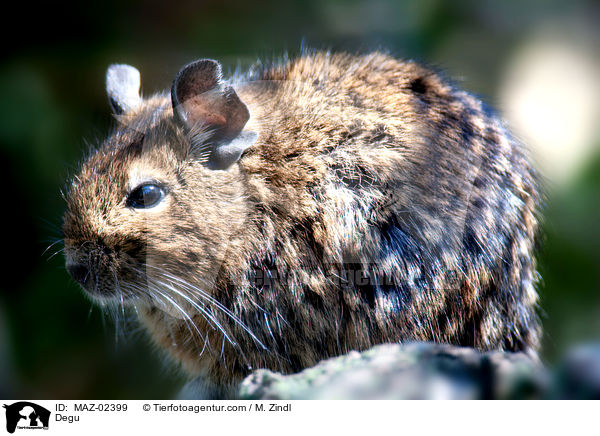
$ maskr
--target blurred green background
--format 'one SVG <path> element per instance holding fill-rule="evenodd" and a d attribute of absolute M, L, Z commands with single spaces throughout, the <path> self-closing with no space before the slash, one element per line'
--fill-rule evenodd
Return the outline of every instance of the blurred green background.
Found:
<path fill-rule="evenodd" d="M 142 88 L 147 93 L 169 87 L 176 72 L 185 63 L 198 57 L 214 57 L 230 69 L 252 63 L 258 58 L 298 53 L 303 41 L 308 47 L 360 51 L 383 48 L 400 57 L 417 59 L 442 68 L 464 88 L 476 93 L 499 110 L 531 145 L 548 177 L 548 192 L 539 254 L 541 309 L 545 331 L 543 357 L 551 365 L 571 344 L 600 339 L 600 160 L 599 79 L 600 3 L 589 0 L 541 0 L 383 1 L 293 0 L 141 2 L 106 0 L 102 2 L 49 3 L 44 6 L 15 6 L 22 9 L 7 18 L 15 20 L 19 31 L 4 29 L 4 51 L 0 67 L 0 155 L 3 166 L 2 202 L 3 256 L 0 289 L 0 398 L 66 399 L 97 398 L 161 398 L 175 395 L 184 379 L 160 360 L 142 331 L 135 324 L 117 323 L 92 306 L 64 270 L 60 243 L 43 252 L 59 235 L 64 204 L 60 192 L 90 144 L 95 145 L 110 131 L 111 119 L 103 87 L 105 70 L 109 63 L 120 62 L 136 65 L 142 73 Z"/>

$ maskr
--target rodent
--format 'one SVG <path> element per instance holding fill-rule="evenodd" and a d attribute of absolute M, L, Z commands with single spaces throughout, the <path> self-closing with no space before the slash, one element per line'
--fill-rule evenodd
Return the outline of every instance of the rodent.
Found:
<path fill-rule="evenodd" d="M 534 250 L 540 199 L 538 177 L 523 146 L 511 136 L 499 118 L 477 98 L 457 88 L 432 69 L 378 52 L 362 55 L 308 51 L 294 59 L 259 64 L 225 81 L 219 62 L 205 58 L 184 66 L 175 79 L 170 91 L 143 98 L 139 95 L 140 75 L 134 67 L 113 64 L 107 72 L 107 90 L 118 122 L 114 131 L 83 164 L 68 191 L 63 225 L 67 270 L 94 300 L 132 306 L 154 339 L 189 375 L 202 377 L 227 391 L 258 367 L 289 373 L 298 371 L 325 358 L 387 342 L 432 341 L 492 350 L 521 351 L 536 357 L 540 342 Z"/>

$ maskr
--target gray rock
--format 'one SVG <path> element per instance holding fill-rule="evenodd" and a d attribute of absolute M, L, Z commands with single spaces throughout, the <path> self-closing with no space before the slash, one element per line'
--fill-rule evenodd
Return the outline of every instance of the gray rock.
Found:
<path fill-rule="evenodd" d="M 577 346 L 567 352 L 562 361 L 558 366 L 554 374 L 552 388 L 550 394 L 551 398 L 568 399 L 593 400 L 600 400 L 600 343 L 596 343 Z"/>
<path fill-rule="evenodd" d="M 542 398 L 547 390 L 548 377 L 541 365 L 524 354 L 496 352 L 482 353 L 473 349 L 431 343 L 382 344 L 361 353 L 354 351 L 342 356 L 326 360 L 297 374 L 285 375 L 266 370 L 257 370 L 242 382 L 239 395 L 243 399 L 279 399 L 283 400 L 302 399 L 505 399 Z"/>

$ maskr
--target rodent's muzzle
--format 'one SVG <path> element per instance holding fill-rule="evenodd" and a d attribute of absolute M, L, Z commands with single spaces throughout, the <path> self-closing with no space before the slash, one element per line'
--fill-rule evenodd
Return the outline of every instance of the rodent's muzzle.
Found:
<path fill-rule="evenodd" d="M 90 271 L 88 267 L 85 265 L 77 263 L 67 263 L 66 268 L 71 277 L 87 290 L 89 291 L 88 285 L 91 283 Z"/>
<path fill-rule="evenodd" d="M 88 242 L 77 248 L 67 246 L 65 253 L 66 260 L 65 265 L 66 269 L 73 279 L 89 294 L 96 297 L 110 297 L 114 292 L 114 280 L 110 280 L 115 274 L 112 257 L 115 256 L 106 248 L 102 248 Z"/>
<path fill-rule="evenodd" d="M 67 257 L 66 265 L 65 266 L 67 271 L 74 280 L 89 294 L 95 296 L 99 296 L 98 294 L 102 293 L 100 288 L 101 288 L 99 281 L 98 272 L 95 266 L 91 265 L 89 259 L 77 261 L 72 258 Z"/>

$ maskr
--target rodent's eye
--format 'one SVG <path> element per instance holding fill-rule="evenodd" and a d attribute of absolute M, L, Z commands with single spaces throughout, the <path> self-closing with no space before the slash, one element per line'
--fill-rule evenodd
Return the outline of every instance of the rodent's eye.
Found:
<path fill-rule="evenodd" d="M 155 206 L 165 197 L 165 192 L 163 188 L 155 184 L 144 184 L 135 188 L 129 195 L 126 202 L 128 207 L 139 208 L 150 208 Z"/>

